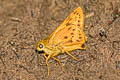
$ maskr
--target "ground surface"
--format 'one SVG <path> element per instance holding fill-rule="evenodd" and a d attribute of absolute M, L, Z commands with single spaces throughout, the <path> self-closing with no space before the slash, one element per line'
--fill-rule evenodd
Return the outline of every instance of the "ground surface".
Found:
<path fill-rule="evenodd" d="M 120 0 L 0 0 L 0 80 L 120 80 L 120 20 L 119 16 L 116 20 L 114 20 L 112 24 L 108 25 L 108 21 L 110 20 L 112 14 L 117 15 L 120 11 Z M 53 60 L 49 60 L 50 68 L 50 76 L 47 76 L 47 70 L 45 62 L 45 60 L 42 54 L 38 54 L 36 53 L 34 48 L 37 41 L 46 37 L 68 16 L 70 12 L 79 6 L 81 6 L 83 10 L 85 15 L 87 16 L 85 20 L 85 26 L 84 31 L 88 38 L 88 42 L 86 44 L 88 49 L 84 50 L 76 50 L 70 53 L 80 59 L 80 61 L 76 61 L 74 60 L 69 56 L 65 54 L 56 57 L 60 59 L 65 71 L 64 74 L 61 70 L 58 64 Z M 103 36 L 102 37 L 99 35 L 100 31 L 102 28 L 104 29 L 107 37 Z"/>

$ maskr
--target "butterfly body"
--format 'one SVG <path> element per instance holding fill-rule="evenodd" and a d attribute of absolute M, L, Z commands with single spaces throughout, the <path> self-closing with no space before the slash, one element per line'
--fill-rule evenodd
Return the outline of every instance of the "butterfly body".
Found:
<path fill-rule="evenodd" d="M 86 49 L 86 46 L 83 46 L 86 41 L 87 41 L 87 37 L 85 35 L 83 31 L 83 28 L 84 18 L 82 10 L 79 6 L 78 8 L 73 11 L 63 22 L 60 26 L 58 26 L 56 30 L 52 32 L 52 34 L 48 37 L 43 40 L 39 40 L 36 45 L 37 52 L 38 51 L 44 51 L 44 56 L 46 59 L 46 63 L 48 70 L 48 76 L 49 74 L 49 68 L 48 61 L 51 57 L 52 58 L 58 62 L 62 69 L 63 71 L 62 65 L 60 63 L 59 59 L 56 58 L 57 55 L 65 53 L 71 56 L 73 59 L 77 60 L 79 59 L 77 59 L 68 52 L 78 49 Z"/>
<path fill-rule="evenodd" d="M 44 51 L 46 55 L 52 55 L 53 57 L 53 53 L 55 56 L 55 53 L 57 57 L 57 54 L 61 53 L 61 50 L 54 46 L 52 46 L 48 45 L 48 41 L 46 40 L 41 40 L 39 41 L 38 42 L 36 46 L 37 50 L 40 51 Z M 41 48 L 44 50 L 39 49 L 39 46 L 40 44 L 45 47 Z"/>

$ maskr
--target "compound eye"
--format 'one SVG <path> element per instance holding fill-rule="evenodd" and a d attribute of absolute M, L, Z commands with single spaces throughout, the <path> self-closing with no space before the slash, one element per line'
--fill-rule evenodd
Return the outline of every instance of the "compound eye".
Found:
<path fill-rule="evenodd" d="M 40 43 L 39 48 L 43 48 L 43 45 L 41 44 Z"/>

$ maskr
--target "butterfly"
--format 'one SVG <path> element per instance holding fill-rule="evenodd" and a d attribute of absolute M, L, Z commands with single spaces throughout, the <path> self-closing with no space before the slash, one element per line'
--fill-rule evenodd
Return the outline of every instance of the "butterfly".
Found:
<path fill-rule="evenodd" d="M 87 38 L 83 31 L 84 23 L 84 15 L 82 9 L 79 7 L 74 10 L 72 12 L 57 28 L 46 38 L 42 40 L 39 40 L 36 45 L 36 50 L 39 52 L 43 52 L 44 56 L 46 60 L 46 63 L 48 71 L 48 76 L 49 74 L 49 67 L 48 60 L 51 58 L 58 62 L 58 63 L 63 71 L 64 71 L 59 59 L 56 58 L 56 56 L 60 55 L 58 54 L 63 54 L 65 53 L 71 56 L 73 59 L 77 60 L 79 60 L 68 52 L 78 49 L 86 49 L 86 46 L 84 44 L 87 40 Z"/>

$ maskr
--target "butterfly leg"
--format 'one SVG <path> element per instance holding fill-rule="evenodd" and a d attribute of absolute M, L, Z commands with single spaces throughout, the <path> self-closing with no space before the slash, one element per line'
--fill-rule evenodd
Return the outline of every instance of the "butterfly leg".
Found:
<path fill-rule="evenodd" d="M 46 60 L 47 58 L 46 53 L 44 53 L 44 56 Z"/>
<path fill-rule="evenodd" d="M 64 51 L 74 59 L 78 61 L 78 59 L 73 56 L 67 51 Z"/>
<path fill-rule="evenodd" d="M 50 59 L 51 55 L 49 55 L 46 59 L 46 63 L 48 71 L 48 77 L 49 75 L 49 67 L 48 60 Z M 46 55 L 45 54 L 45 56 L 46 56 Z"/>
<path fill-rule="evenodd" d="M 61 68 L 64 73 L 64 70 L 62 64 L 61 65 L 60 60 L 55 57 L 52 58 L 57 61 Z"/>

